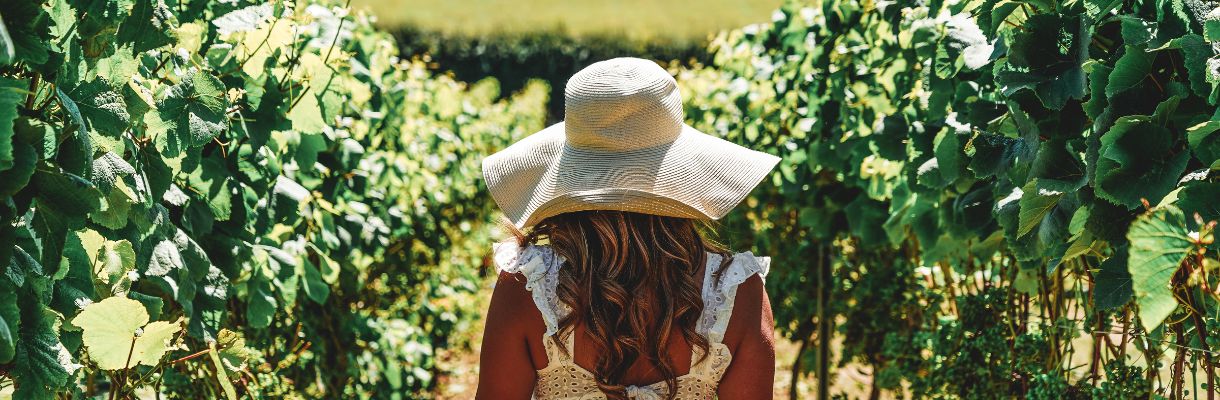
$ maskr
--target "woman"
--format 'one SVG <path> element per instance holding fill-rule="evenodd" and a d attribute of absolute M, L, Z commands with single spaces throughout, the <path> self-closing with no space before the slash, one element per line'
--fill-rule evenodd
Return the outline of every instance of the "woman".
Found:
<path fill-rule="evenodd" d="M 494 199 L 513 223 L 516 240 L 495 245 L 495 260 L 501 272 L 491 301 L 483 341 L 478 397 L 484 399 L 705 399 L 770 399 L 774 374 L 773 319 L 762 281 L 770 260 L 750 253 L 730 254 L 702 237 L 695 221 L 720 219 L 773 169 L 778 158 L 711 137 L 684 124 L 681 100 L 675 80 L 654 62 L 632 58 L 621 58 L 595 63 L 572 76 L 565 89 L 565 121 L 538 132 L 485 159 L 482 171 Z"/>

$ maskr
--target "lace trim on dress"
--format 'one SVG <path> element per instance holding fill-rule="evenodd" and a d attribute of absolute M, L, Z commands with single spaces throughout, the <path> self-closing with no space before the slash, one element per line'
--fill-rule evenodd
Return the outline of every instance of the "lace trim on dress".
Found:
<path fill-rule="evenodd" d="M 494 260 L 500 271 L 511 273 L 519 273 L 527 278 L 526 289 L 530 291 L 535 304 L 539 310 L 546 325 L 545 337 L 549 337 L 557 333 L 559 319 L 569 311 L 567 306 L 558 300 L 556 291 L 558 283 L 558 270 L 565 260 L 549 247 L 530 244 L 523 249 L 513 241 L 494 243 L 493 248 Z"/>
<path fill-rule="evenodd" d="M 721 264 L 722 255 L 716 254 L 709 255 L 704 279 L 703 296 L 705 309 L 696 327 L 696 331 L 708 338 L 710 343 L 722 343 L 731 315 L 738 286 L 751 276 L 757 273 L 764 279 L 769 270 L 770 257 L 758 257 L 749 252 L 733 254 L 733 261 L 723 270 L 718 286 L 714 274 Z"/>

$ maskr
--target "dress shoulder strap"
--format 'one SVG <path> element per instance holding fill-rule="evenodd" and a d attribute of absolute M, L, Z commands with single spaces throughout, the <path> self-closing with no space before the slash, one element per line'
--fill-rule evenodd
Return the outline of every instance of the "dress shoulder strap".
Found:
<path fill-rule="evenodd" d="M 523 247 L 512 241 L 493 244 L 494 261 L 500 271 L 521 274 L 526 278 L 526 289 L 530 291 L 535 305 L 541 314 L 546 327 L 544 338 L 554 335 L 558 330 L 558 321 L 569 312 L 567 306 L 558 301 L 556 291 L 558 283 L 558 271 L 565 260 L 549 247 L 530 244 Z"/>
<path fill-rule="evenodd" d="M 759 257 L 750 252 L 733 254 L 730 264 L 724 268 L 717 281 L 715 274 L 720 267 L 723 257 L 718 254 L 709 253 L 703 288 L 704 311 L 696 328 L 697 332 L 707 337 L 710 343 L 722 343 L 732 314 L 736 294 L 738 286 L 756 273 L 763 279 L 769 271 L 770 257 Z"/>

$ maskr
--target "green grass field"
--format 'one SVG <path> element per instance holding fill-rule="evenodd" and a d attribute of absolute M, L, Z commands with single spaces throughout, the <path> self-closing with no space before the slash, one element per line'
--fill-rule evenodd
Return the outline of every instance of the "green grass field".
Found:
<path fill-rule="evenodd" d="M 544 31 L 560 31 L 574 36 L 599 35 L 622 35 L 631 40 L 703 40 L 709 33 L 769 20 L 771 12 L 779 7 L 783 0 L 705 0 L 691 1 L 629 0 L 600 1 L 596 0 L 353 0 L 352 7 L 368 9 L 376 15 L 380 25 L 387 27 L 412 26 L 420 29 L 458 35 L 482 35 L 498 33 L 526 33 Z"/>

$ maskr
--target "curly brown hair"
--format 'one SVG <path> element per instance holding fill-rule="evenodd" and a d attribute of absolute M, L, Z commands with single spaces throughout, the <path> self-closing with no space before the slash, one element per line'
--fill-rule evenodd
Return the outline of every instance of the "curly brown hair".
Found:
<path fill-rule="evenodd" d="M 672 330 L 677 329 L 686 341 L 706 357 L 709 341 L 695 331 L 704 307 L 701 294 L 701 266 L 706 265 L 709 252 L 723 255 L 721 264 L 712 275 L 717 280 L 731 257 L 724 247 L 704 235 L 714 231 L 710 224 L 697 224 L 696 220 L 619 211 L 583 211 L 562 214 L 545 219 L 527 232 L 514 230 L 519 245 L 549 243 L 553 250 L 567 261 L 559 273 L 558 298 L 573 311 L 559 321 L 559 333 L 552 338 L 563 348 L 563 339 L 572 333 L 578 324 L 584 326 L 592 341 L 597 360 L 594 372 L 600 389 L 610 400 L 626 399 L 626 386 L 620 382 L 631 366 L 642 357 L 660 372 L 665 379 L 671 399 L 677 392 L 677 370 L 665 353 Z"/>

